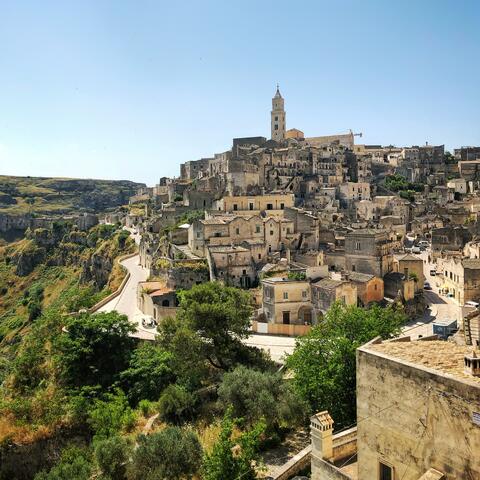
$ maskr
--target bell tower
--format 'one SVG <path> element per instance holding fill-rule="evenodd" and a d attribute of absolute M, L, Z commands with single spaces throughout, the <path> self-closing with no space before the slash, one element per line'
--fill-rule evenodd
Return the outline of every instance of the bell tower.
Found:
<path fill-rule="evenodd" d="M 284 100 L 280 93 L 278 83 L 277 86 L 276 93 L 272 100 L 271 123 L 271 139 L 280 142 L 285 139 L 286 123 L 286 114 L 284 108 Z"/>

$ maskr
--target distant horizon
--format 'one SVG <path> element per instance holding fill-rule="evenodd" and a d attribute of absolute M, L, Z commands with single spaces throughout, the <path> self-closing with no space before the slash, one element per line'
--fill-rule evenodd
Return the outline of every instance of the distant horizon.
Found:
<path fill-rule="evenodd" d="M 285 100 L 287 129 L 298 128 L 308 136 L 331 135 L 352 131 L 365 134 L 356 144 L 408 146 L 445 144 L 447 150 L 480 144 L 478 79 L 480 66 L 474 59 L 480 57 L 480 1 L 429 0 L 391 4 L 380 0 L 304 1 L 299 9 L 282 0 L 223 2 L 219 0 L 172 2 L 97 2 L 90 0 L 71 5 L 52 0 L 40 3 L 30 0 L 3 5 L 0 26 L 0 175 L 81 178 L 136 181 L 152 186 L 163 176 L 179 177 L 181 164 L 230 149 L 233 137 L 270 136 L 270 109 L 277 82 Z"/>

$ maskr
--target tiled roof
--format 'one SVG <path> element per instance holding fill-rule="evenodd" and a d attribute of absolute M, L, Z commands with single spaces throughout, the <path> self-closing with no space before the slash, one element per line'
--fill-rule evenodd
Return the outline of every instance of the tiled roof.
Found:
<path fill-rule="evenodd" d="M 325 278 L 313 284 L 312 285 L 312 286 L 322 288 L 328 289 L 332 289 L 337 287 L 341 285 L 343 283 L 345 283 L 345 281 L 339 280 L 334 280 L 329 278 Z"/>
<path fill-rule="evenodd" d="M 348 277 L 350 281 L 359 282 L 367 282 L 375 278 L 375 276 L 371 274 L 367 274 L 358 272 L 350 272 Z"/>

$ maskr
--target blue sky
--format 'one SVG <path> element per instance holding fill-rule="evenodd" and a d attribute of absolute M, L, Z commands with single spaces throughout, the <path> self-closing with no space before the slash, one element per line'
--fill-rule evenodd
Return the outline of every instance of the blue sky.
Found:
<path fill-rule="evenodd" d="M 41 1 L 0 0 L 0 174 L 129 179 L 154 184 L 161 175 L 178 176 L 179 163 L 229 149 L 233 137 L 260 135 L 269 136 L 271 100 L 277 81 L 286 100 L 287 128 L 297 127 L 311 136 L 355 130 L 365 133 L 361 143 L 407 145 L 428 143 L 445 145 L 450 149 L 462 145 L 480 144 L 480 1 L 404 0 L 399 2 L 367 0 L 296 1 L 164 1 L 81 0 Z"/>

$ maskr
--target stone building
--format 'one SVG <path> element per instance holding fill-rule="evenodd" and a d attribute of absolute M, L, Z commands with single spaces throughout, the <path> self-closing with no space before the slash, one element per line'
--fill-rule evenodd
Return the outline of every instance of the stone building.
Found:
<path fill-rule="evenodd" d="M 347 277 L 348 280 L 357 287 L 358 306 L 367 306 L 375 302 L 381 302 L 384 297 L 384 283 L 382 279 L 373 275 L 356 272 L 350 272 Z"/>
<path fill-rule="evenodd" d="M 400 272 L 389 272 L 383 277 L 384 285 L 384 296 L 393 299 L 400 299 L 407 302 L 415 298 L 416 284 L 415 280 Z"/>
<path fill-rule="evenodd" d="M 394 271 L 402 273 L 408 278 L 412 278 L 417 281 L 415 281 L 415 290 L 422 290 L 424 285 L 425 279 L 423 267 L 423 259 L 417 256 L 410 254 L 406 254 L 404 255 L 396 255 L 394 258 Z"/>
<path fill-rule="evenodd" d="M 390 239 L 387 231 L 378 229 L 360 229 L 347 234 L 345 238 L 345 267 L 347 271 L 365 273 L 374 275 L 378 277 L 382 277 L 387 273 L 393 270 L 393 251 L 397 244 Z"/>
<path fill-rule="evenodd" d="M 468 241 L 472 240 L 472 235 L 468 229 L 463 226 L 446 226 L 441 228 L 432 229 L 431 234 L 431 247 L 432 257 L 435 258 L 439 256 L 444 252 L 462 251 Z"/>
<path fill-rule="evenodd" d="M 137 286 L 137 304 L 140 311 L 146 315 L 150 316 L 156 320 L 169 316 L 174 316 L 176 312 L 178 303 L 176 296 L 175 290 L 167 286 L 165 282 L 153 281 L 155 282 L 140 282 Z"/>
<path fill-rule="evenodd" d="M 365 182 L 361 183 L 355 182 L 347 182 L 342 184 L 337 187 L 337 196 L 341 203 L 344 208 L 348 208 L 353 205 L 357 202 L 363 200 L 370 200 L 370 183 Z"/>
<path fill-rule="evenodd" d="M 325 314 L 332 305 L 337 301 L 338 301 L 348 306 L 357 305 L 357 288 L 354 283 L 344 280 L 336 280 L 329 278 L 325 278 L 311 284 L 312 292 L 312 303 L 317 314 Z"/>
<path fill-rule="evenodd" d="M 233 245 L 227 246 L 209 246 L 207 256 L 210 260 L 213 276 L 212 280 L 216 280 L 221 281 L 227 285 L 242 288 L 250 288 L 256 285 L 257 279 L 257 272 L 252 257 L 251 250 L 242 246 Z"/>
<path fill-rule="evenodd" d="M 291 324 L 304 325 L 311 325 L 313 321 L 313 310 L 311 300 L 311 296 L 310 283 L 306 280 L 296 280 L 285 278 L 274 277 L 262 279 L 263 299 L 263 314 L 265 315 L 267 322 L 287 325 Z"/>
<path fill-rule="evenodd" d="M 470 258 L 462 258 L 450 257 L 442 261 L 443 275 L 443 284 L 441 288 L 445 293 L 449 293 L 460 305 L 464 305 L 468 301 L 473 301 L 478 302 L 480 299 L 480 259 Z"/>
<path fill-rule="evenodd" d="M 442 341 L 397 341 L 383 342 L 375 340 L 357 349 L 357 426 L 335 434 L 333 427 L 333 420 L 326 411 L 311 418 L 311 433 L 312 443 L 311 460 L 312 480 L 451 480 L 480 478 L 480 404 L 480 359 L 469 348 Z"/>
<path fill-rule="evenodd" d="M 227 213 L 234 213 L 238 215 L 245 214 L 250 215 L 265 212 L 269 215 L 282 215 L 285 208 L 294 206 L 294 195 L 289 193 L 272 193 L 268 194 L 255 196 L 225 196 L 214 203 L 214 209 L 220 212 Z"/>
<path fill-rule="evenodd" d="M 371 480 L 376 472 L 391 472 L 391 479 L 416 480 L 421 478 L 468 479 L 480 478 L 480 456 L 474 452 L 480 452 L 480 379 L 465 368 L 465 358 L 470 356 L 471 350 L 451 342 L 432 341 L 386 342 L 376 344 L 372 342 L 357 350 L 357 429 L 358 480 Z M 430 471 L 432 476 L 421 477 Z M 435 471 L 440 473 L 433 477 Z"/>

